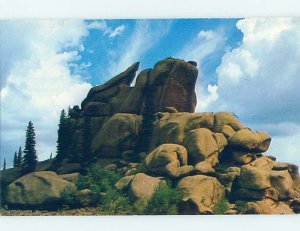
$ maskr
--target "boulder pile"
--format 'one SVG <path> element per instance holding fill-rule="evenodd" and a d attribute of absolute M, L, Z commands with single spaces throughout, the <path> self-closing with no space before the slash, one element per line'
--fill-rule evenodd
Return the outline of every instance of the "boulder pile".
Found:
<path fill-rule="evenodd" d="M 159 62 L 151 69 L 144 70 L 135 77 L 140 63 L 135 64 L 103 85 L 93 87 L 80 106 L 75 106 L 70 110 L 71 138 L 73 146 L 80 142 L 80 139 L 88 126 L 91 139 L 88 145 L 91 155 L 89 163 L 97 163 L 107 169 L 121 173 L 124 177 L 117 182 L 115 187 L 129 195 L 134 201 L 146 205 L 158 186 L 168 182 L 183 193 L 179 208 L 180 214 L 213 214 L 215 206 L 222 200 L 230 201 L 227 214 L 249 213 L 254 214 L 285 214 L 300 213 L 300 179 L 297 165 L 277 162 L 275 157 L 263 155 L 268 149 L 271 143 L 271 136 L 263 131 L 254 131 L 244 126 L 235 115 L 229 112 L 214 112 L 195 113 L 196 101 L 195 86 L 198 74 L 197 65 L 194 61 L 187 62 L 178 59 L 168 58 Z M 75 188 L 70 176 L 62 177 L 50 172 L 36 172 L 18 179 L 7 187 L 7 199 L 10 204 L 42 204 L 44 200 L 56 197 L 63 187 Z M 60 173 L 67 173 L 82 171 L 83 166 L 81 162 L 65 158 L 53 171 Z M 41 197 L 37 194 L 36 198 L 30 198 L 31 193 L 41 189 L 40 194 L 45 193 Z M 135 86 L 130 85 L 135 79 Z M 142 170 L 136 171 L 142 165 Z"/>

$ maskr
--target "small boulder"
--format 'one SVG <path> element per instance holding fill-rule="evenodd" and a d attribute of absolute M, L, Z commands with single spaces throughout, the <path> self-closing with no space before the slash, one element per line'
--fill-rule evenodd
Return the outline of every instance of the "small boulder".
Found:
<path fill-rule="evenodd" d="M 271 138 L 270 135 L 265 132 L 262 131 L 258 131 L 257 134 L 260 138 L 260 142 L 257 148 L 256 149 L 257 152 L 266 152 L 269 148 L 271 142 Z"/>
<path fill-rule="evenodd" d="M 241 123 L 236 116 L 229 112 L 217 112 L 216 114 L 215 112 L 214 127 L 213 131 L 216 132 L 222 132 L 224 125 L 227 125 L 231 127 L 234 131 L 238 131 L 244 128 L 244 127 Z"/>
<path fill-rule="evenodd" d="M 226 192 L 230 193 L 231 192 L 233 183 L 236 178 L 240 176 L 240 173 L 241 171 L 239 167 L 230 167 L 221 173 L 218 173 L 216 176 L 219 181 L 225 188 Z"/>
<path fill-rule="evenodd" d="M 237 163 L 240 164 L 247 164 L 255 160 L 256 158 L 256 156 L 250 153 L 246 153 L 241 151 L 232 151 L 231 155 L 233 160 Z"/>
<path fill-rule="evenodd" d="M 298 199 L 293 199 L 291 202 L 290 206 L 293 210 L 295 213 L 300 213 L 300 198 L 296 198 Z"/>
<path fill-rule="evenodd" d="M 131 181 L 134 177 L 134 175 L 129 175 L 131 176 L 126 176 L 122 178 L 118 181 L 116 182 L 115 186 L 118 190 L 122 190 L 126 189 Z"/>
<path fill-rule="evenodd" d="M 206 175 L 210 175 L 215 173 L 215 170 L 213 168 L 211 164 L 206 161 L 200 161 L 202 162 L 198 162 L 195 166 L 195 172 Z"/>
<path fill-rule="evenodd" d="M 260 201 L 248 202 L 247 204 L 247 208 L 245 212 L 247 214 L 294 214 L 293 210 L 286 204 L 282 202 L 276 202 L 270 199 L 265 199 Z"/>
<path fill-rule="evenodd" d="M 223 125 L 223 126 L 220 131 L 226 138 L 227 139 L 229 140 L 236 132 L 231 126 L 227 125 Z"/>
<path fill-rule="evenodd" d="M 151 198 L 155 191 L 163 181 L 161 179 L 154 177 L 149 176 L 143 173 L 139 173 L 135 175 L 134 175 L 130 181 L 129 188 L 129 194 L 136 200 L 140 200 L 147 201 Z"/>

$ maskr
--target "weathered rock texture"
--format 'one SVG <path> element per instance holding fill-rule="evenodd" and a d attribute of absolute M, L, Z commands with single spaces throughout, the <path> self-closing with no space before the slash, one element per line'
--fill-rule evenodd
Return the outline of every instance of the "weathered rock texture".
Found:
<path fill-rule="evenodd" d="M 55 172 L 45 171 L 42 172 L 36 172 L 28 174 L 22 177 L 10 184 L 7 188 L 7 193 L 6 197 L 7 203 L 15 206 L 26 207 L 38 207 L 42 205 L 53 206 L 58 202 L 62 192 L 65 190 L 72 191 L 76 191 L 76 186 L 72 183 L 62 178 L 68 178 L 69 180 L 74 177 L 67 176 L 59 177 Z"/>
<path fill-rule="evenodd" d="M 81 104 L 81 108 L 77 106 L 70 110 L 71 140 L 73 146 L 82 143 L 82 137 L 88 127 L 90 140 L 86 144 L 91 154 L 87 164 L 98 163 L 107 169 L 123 174 L 123 178 L 116 183 L 116 188 L 125 192 L 136 201 L 142 201 L 145 205 L 159 185 L 167 179 L 172 182 L 172 186 L 184 192 L 180 208 L 181 214 L 212 214 L 216 205 L 225 198 L 230 201 L 231 207 L 227 214 L 242 213 L 258 213 L 271 214 L 300 213 L 300 179 L 297 165 L 276 162 L 274 157 L 264 156 L 271 143 L 271 137 L 265 132 L 252 130 L 244 126 L 235 115 L 229 112 L 217 112 L 195 113 L 196 102 L 195 85 L 198 73 L 195 62 L 186 62 L 182 60 L 168 58 L 159 62 L 151 69 L 142 70 L 136 78 L 135 86 L 131 86 L 139 66 L 138 62 L 103 85 L 93 87 Z M 8 201 L 12 203 L 26 204 L 40 204 L 48 198 L 55 198 L 64 187 L 73 188 L 73 184 L 58 177 L 53 172 L 40 177 L 40 173 L 34 173 L 30 176 L 25 176 L 8 186 Z M 60 173 L 77 172 L 82 166 L 82 161 L 71 151 L 55 170 Z M 41 188 L 34 198 L 30 197 L 33 187 Z M 76 177 L 65 174 L 64 179 L 74 182 Z M 143 165 L 145 167 L 138 173 L 138 168 Z M 87 195 L 91 192 L 81 192 L 82 195 Z M 244 206 L 240 206 L 242 200 Z"/>

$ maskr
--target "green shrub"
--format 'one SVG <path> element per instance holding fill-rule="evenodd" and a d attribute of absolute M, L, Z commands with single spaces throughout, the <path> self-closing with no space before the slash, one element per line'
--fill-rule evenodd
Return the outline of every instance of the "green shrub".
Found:
<path fill-rule="evenodd" d="M 109 190 L 114 187 L 115 183 L 120 179 L 121 179 L 121 175 L 118 174 L 100 167 L 91 167 L 88 171 L 88 173 L 84 180 L 86 182 L 82 185 L 97 193 L 105 192 Z"/>
<path fill-rule="evenodd" d="M 135 169 L 130 173 L 135 174 L 142 173 L 146 172 L 147 169 L 145 164 L 143 163 L 139 164 L 136 168 L 137 169 Z"/>
<path fill-rule="evenodd" d="M 133 208 L 128 197 L 115 189 L 111 189 L 107 191 L 106 192 L 102 199 L 100 203 L 100 208 L 102 212 L 106 215 L 128 215 L 133 213 Z"/>
<path fill-rule="evenodd" d="M 222 215 L 226 213 L 229 209 L 229 204 L 228 200 L 226 200 L 223 196 L 223 198 L 219 200 L 217 204 L 214 206 L 213 210 L 214 214 L 218 215 Z"/>
<path fill-rule="evenodd" d="M 65 189 L 61 194 L 60 197 L 60 206 L 63 208 L 69 209 L 73 208 L 77 208 L 78 206 L 78 202 L 76 196 L 76 192 Z"/>
<path fill-rule="evenodd" d="M 242 213 L 246 212 L 247 208 L 247 202 L 240 200 L 239 200 L 235 202 L 236 208 L 240 213 Z"/>
<path fill-rule="evenodd" d="M 108 215 L 123 215 L 132 213 L 132 207 L 129 200 L 127 196 L 115 189 L 115 184 L 121 177 L 121 175 L 115 173 L 98 166 L 92 166 L 88 171 L 87 175 L 79 178 L 77 182 L 77 187 L 79 190 L 84 189 L 89 189 L 99 195 L 99 198 L 95 198 L 95 201 L 99 201 L 98 205 L 100 208 L 102 213 Z"/>
<path fill-rule="evenodd" d="M 150 215 L 174 215 L 178 214 L 178 204 L 181 200 L 182 196 L 181 192 L 177 189 L 172 188 L 168 185 L 167 184 L 163 184 L 157 188 L 152 197 L 148 202 L 147 206 L 144 211 L 145 214 Z"/>

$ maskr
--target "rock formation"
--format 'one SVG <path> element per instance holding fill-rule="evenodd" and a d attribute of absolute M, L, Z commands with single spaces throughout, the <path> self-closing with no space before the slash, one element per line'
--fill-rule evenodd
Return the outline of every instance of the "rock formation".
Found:
<path fill-rule="evenodd" d="M 81 104 L 81 108 L 77 106 L 70 110 L 71 140 L 73 147 L 82 141 L 84 130 L 88 128 L 90 139 L 88 145 L 91 156 L 83 166 L 82 160 L 74 158 L 74 153 L 70 152 L 58 165 L 53 165 L 51 169 L 61 174 L 81 171 L 87 165 L 94 163 L 99 164 L 107 169 L 121 173 L 124 177 L 115 184 L 116 188 L 126 193 L 138 204 L 141 200 L 145 206 L 158 186 L 168 180 L 172 182 L 172 186 L 184 192 L 180 207 L 180 214 L 213 214 L 215 205 L 224 198 L 230 202 L 228 214 L 250 213 L 261 214 L 274 214 L 299 213 L 300 201 L 300 179 L 297 166 L 290 164 L 277 162 L 274 157 L 262 155 L 268 150 L 272 138 L 264 131 L 254 131 L 246 127 L 231 112 L 215 112 L 195 113 L 196 101 L 195 86 L 198 74 L 196 62 L 168 58 L 157 63 L 153 69 L 145 69 L 136 76 L 135 86 L 131 86 L 139 66 L 138 62 L 103 85 L 93 87 Z M 8 199 L 11 204 L 24 201 L 25 196 L 16 191 L 20 184 L 25 179 L 21 178 L 7 186 Z M 141 173 L 136 173 L 137 168 L 142 165 L 146 166 Z M 34 175 L 28 175 L 24 178 L 36 179 Z M 78 194 L 86 195 L 92 192 L 83 191 Z M 17 199 L 13 200 L 13 195 L 18 195 Z M 63 179 L 73 179 L 68 176 Z M 240 206 L 241 201 L 244 206 Z"/>

